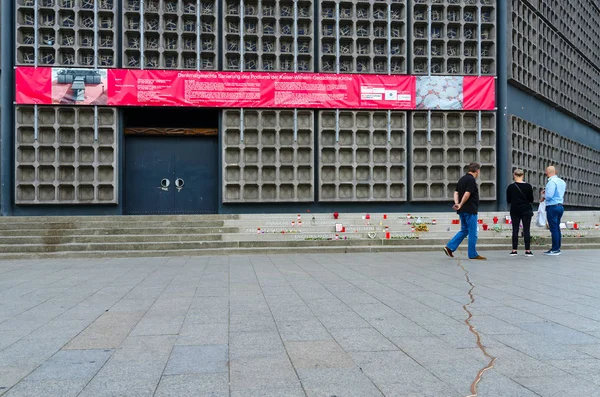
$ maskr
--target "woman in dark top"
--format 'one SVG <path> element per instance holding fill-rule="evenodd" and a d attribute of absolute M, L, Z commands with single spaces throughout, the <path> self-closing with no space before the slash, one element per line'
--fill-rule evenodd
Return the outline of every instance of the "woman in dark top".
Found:
<path fill-rule="evenodd" d="M 523 226 L 525 249 L 525 256 L 534 256 L 530 249 L 531 236 L 530 235 L 530 227 L 533 214 L 532 206 L 533 200 L 533 188 L 529 183 L 523 182 L 524 172 L 520 169 L 516 169 L 513 174 L 515 183 L 509 185 L 507 189 L 507 203 L 511 205 L 510 212 L 513 230 L 512 235 L 512 247 L 511 256 L 517 256 L 518 239 L 520 223 L 522 222 Z"/>

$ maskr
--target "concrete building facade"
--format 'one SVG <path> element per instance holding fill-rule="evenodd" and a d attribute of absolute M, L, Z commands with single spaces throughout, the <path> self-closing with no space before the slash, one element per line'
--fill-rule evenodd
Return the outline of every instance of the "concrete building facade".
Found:
<path fill-rule="evenodd" d="M 87 215 L 311 212 L 405 212 L 449 210 L 455 184 L 470 161 L 482 163 L 480 186 L 483 211 L 506 210 L 504 192 L 515 166 L 526 170 L 526 179 L 538 188 L 544 185 L 544 167 L 555 164 L 569 185 L 565 204 L 578 209 L 600 208 L 600 9 L 593 0 L 562 2 L 546 0 L 323 0 L 14 0 L 0 3 L 1 149 L 1 215 Z M 78 106 L 59 103 L 51 105 L 15 105 L 15 66 L 60 67 L 68 74 L 77 69 L 135 69 L 200 71 L 321 73 L 435 76 L 496 76 L 496 111 L 435 110 L 277 109 Z"/>

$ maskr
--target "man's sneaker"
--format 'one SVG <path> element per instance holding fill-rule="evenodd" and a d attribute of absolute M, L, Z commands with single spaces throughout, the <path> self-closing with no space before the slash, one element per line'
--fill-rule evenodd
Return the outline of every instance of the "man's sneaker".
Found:
<path fill-rule="evenodd" d="M 555 256 L 561 255 L 561 252 L 559 251 L 555 251 L 549 250 L 545 252 L 544 251 L 544 255 Z"/>
<path fill-rule="evenodd" d="M 469 258 L 469 259 L 476 260 L 487 260 L 487 258 L 480 255 L 477 256 L 473 258 Z"/>
<path fill-rule="evenodd" d="M 445 254 L 449 257 L 454 257 L 453 252 L 447 247 L 442 248 L 444 249 Z"/>
<path fill-rule="evenodd" d="M 517 256 L 518 254 L 516 250 L 512 250 L 514 251 L 511 251 L 509 255 L 512 256 Z"/>
<path fill-rule="evenodd" d="M 532 257 L 535 255 L 530 251 L 526 251 L 525 254 L 526 257 Z"/>

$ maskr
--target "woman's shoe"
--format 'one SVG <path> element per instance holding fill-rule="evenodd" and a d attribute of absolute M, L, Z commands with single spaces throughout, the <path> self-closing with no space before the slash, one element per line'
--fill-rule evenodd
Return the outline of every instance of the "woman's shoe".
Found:
<path fill-rule="evenodd" d="M 509 255 L 512 256 L 517 256 L 518 254 L 519 253 L 515 250 L 511 251 Z"/>
<path fill-rule="evenodd" d="M 535 255 L 530 251 L 526 251 L 525 254 L 526 257 L 532 257 Z"/>

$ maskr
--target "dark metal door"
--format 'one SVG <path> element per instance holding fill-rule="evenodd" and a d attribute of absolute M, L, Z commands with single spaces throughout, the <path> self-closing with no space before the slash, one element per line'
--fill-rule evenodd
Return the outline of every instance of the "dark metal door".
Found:
<path fill-rule="evenodd" d="M 218 182 L 217 155 L 218 142 L 216 137 L 197 136 L 193 137 L 165 136 L 127 136 L 125 158 L 126 163 L 125 186 L 125 209 L 127 214 L 180 214 L 217 213 Z"/>
<path fill-rule="evenodd" d="M 173 192 L 172 182 L 175 171 L 175 164 L 174 147 L 169 137 L 154 137 L 126 136 L 125 155 L 126 162 L 125 191 L 126 214 L 168 214 L 173 212 L 175 198 Z"/>
<path fill-rule="evenodd" d="M 176 213 L 217 213 L 218 186 L 217 153 L 218 147 L 217 136 L 202 136 L 186 137 L 182 136 L 177 138 L 179 142 L 175 154 L 175 174 L 174 185 Z"/>

